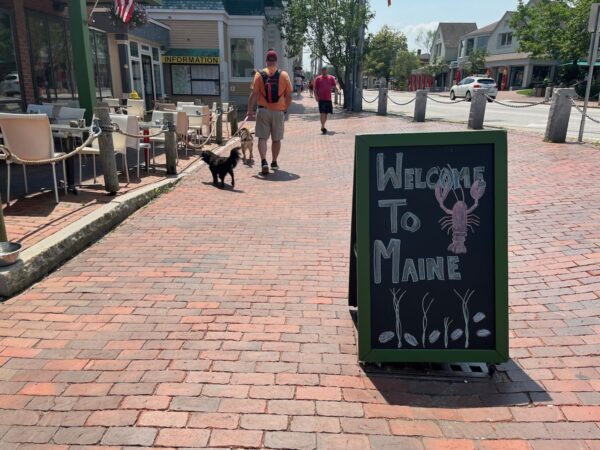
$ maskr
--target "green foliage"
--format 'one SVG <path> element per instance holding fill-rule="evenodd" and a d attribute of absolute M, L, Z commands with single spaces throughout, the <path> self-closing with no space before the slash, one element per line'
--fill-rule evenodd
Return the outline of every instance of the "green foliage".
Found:
<path fill-rule="evenodd" d="M 520 51 L 532 53 L 534 58 L 548 58 L 566 61 L 576 61 L 581 58 L 585 58 L 588 51 L 590 37 L 587 28 L 590 6 L 593 0 L 542 0 L 538 3 L 528 7 L 524 1 L 520 0 L 517 10 L 510 20 L 510 24 L 514 29 L 520 44 Z"/>
<path fill-rule="evenodd" d="M 434 40 L 435 39 L 436 31 L 435 29 L 431 30 L 424 30 L 420 31 L 416 39 L 417 42 L 423 51 L 424 49 L 426 53 L 431 53 Z"/>
<path fill-rule="evenodd" d="M 331 73 L 336 76 L 345 94 L 345 99 L 349 98 L 348 83 L 353 62 L 355 57 L 362 58 L 362 54 L 355 55 L 354 49 L 357 48 L 359 31 L 370 22 L 373 16 L 368 3 L 362 4 L 356 0 L 288 0 L 279 20 L 281 32 L 289 47 L 288 55 L 297 55 L 301 53 L 304 46 L 308 46 L 316 56 L 325 59 L 332 67 Z"/>
<path fill-rule="evenodd" d="M 365 72 L 378 78 L 383 77 L 388 82 L 396 62 L 396 58 L 400 51 L 408 51 L 407 38 L 403 33 L 385 25 L 373 36 L 368 41 L 365 65 Z"/>
<path fill-rule="evenodd" d="M 485 65 L 487 53 L 486 49 L 474 49 L 470 54 L 468 58 L 468 63 L 464 70 L 464 75 L 471 75 L 481 73 L 485 71 Z"/>
<path fill-rule="evenodd" d="M 522 90 L 518 90 L 517 93 L 518 94 L 526 96 L 533 96 L 534 94 L 534 90 L 532 89 L 524 89 Z"/>
<path fill-rule="evenodd" d="M 580 79 L 583 79 L 585 71 L 582 67 L 575 64 L 567 64 L 569 65 L 564 65 L 559 68 L 558 76 L 559 82 L 569 85 Z"/>
<path fill-rule="evenodd" d="M 418 56 L 413 52 L 406 50 L 402 50 L 397 53 L 395 58 L 394 65 L 392 68 L 392 75 L 398 78 L 399 86 L 401 87 L 406 85 L 412 71 L 420 66 L 420 61 Z"/>

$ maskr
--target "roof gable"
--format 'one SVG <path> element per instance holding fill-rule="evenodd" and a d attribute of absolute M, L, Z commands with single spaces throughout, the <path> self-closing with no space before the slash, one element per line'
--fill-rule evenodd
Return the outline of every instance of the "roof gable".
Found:
<path fill-rule="evenodd" d="M 444 45 L 447 48 L 458 48 L 460 38 L 466 34 L 478 29 L 476 23 L 440 23 L 438 29 L 441 34 Z"/>

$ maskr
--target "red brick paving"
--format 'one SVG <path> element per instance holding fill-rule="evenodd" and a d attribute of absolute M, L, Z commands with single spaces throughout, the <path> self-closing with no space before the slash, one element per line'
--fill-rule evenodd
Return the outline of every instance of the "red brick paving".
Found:
<path fill-rule="evenodd" d="M 600 441 L 600 301 L 600 188 L 597 181 L 600 153 L 591 146 L 543 144 L 538 136 L 511 132 L 509 150 L 511 359 L 492 379 L 463 381 L 365 374 L 356 359 L 355 330 L 346 300 L 354 131 L 431 131 L 463 128 L 443 123 L 412 124 L 397 118 L 336 116 L 329 127 L 335 134 L 321 137 L 313 109 L 307 115 L 291 117 L 280 163 L 283 171 L 264 180 L 256 176 L 258 168 L 237 168 L 238 191 L 220 190 L 209 185 L 210 175 L 203 168 L 26 293 L 0 305 L 0 449 L 80 445 L 119 448 L 123 446 L 362 449 L 598 449 Z"/>
<path fill-rule="evenodd" d="M 38 192 L 32 192 L 28 195 L 23 195 L 20 189 L 13 188 L 11 206 L 7 208 L 4 196 L 2 205 L 6 223 L 7 231 L 10 240 L 21 243 L 24 247 L 29 247 L 54 234 L 63 228 L 89 214 L 103 205 L 111 201 L 114 197 L 107 196 L 102 187 L 103 178 L 100 174 L 97 184 L 93 184 L 93 179 L 84 180 L 78 195 L 70 194 L 65 196 L 63 190 L 59 191 L 60 203 L 56 204 L 54 200 L 54 195 L 52 191 Z M 140 179 L 136 179 L 135 168 L 131 169 L 130 176 L 131 183 L 127 184 L 124 174 L 119 173 L 120 185 L 119 196 L 164 179 L 164 170 L 165 158 L 163 153 L 156 156 L 157 171 L 147 174 L 143 167 L 140 171 Z M 188 152 L 189 158 L 183 158 L 179 160 L 178 170 L 184 170 L 199 159 L 199 154 L 194 155 L 193 152 Z M 206 149 L 217 148 L 215 144 Z M 78 167 L 75 168 L 78 182 Z M 121 164 L 118 160 L 118 168 L 121 169 Z M 16 172 L 21 172 L 19 167 Z"/>

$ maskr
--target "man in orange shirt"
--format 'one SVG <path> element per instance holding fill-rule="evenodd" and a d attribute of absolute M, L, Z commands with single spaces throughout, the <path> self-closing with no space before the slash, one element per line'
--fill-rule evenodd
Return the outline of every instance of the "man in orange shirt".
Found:
<path fill-rule="evenodd" d="M 247 115 L 250 120 L 255 116 L 254 109 L 258 100 L 258 113 L 256 117 L 255 133 L 259 140 L 258 147 L 261 158 L 261 173 L 266 176 L 269 172 L 269 167 L 267 159 L 267 142 L 270 137 L 272 141 L 272 159 L 271 168 L 275 170 L 279 169 L 277 162 L 281 147 L 281 141 L 284 135 L 284 124 L 285 114 L 292 101 L 292 88 L 289 76 L 286 71 L 280 71 L 277 67 L 277 53 L 273 50 L 268 50 L 266 57 L 266 68 L 256 73 L 252 86 L 252 94 L 250 95 Z"/>

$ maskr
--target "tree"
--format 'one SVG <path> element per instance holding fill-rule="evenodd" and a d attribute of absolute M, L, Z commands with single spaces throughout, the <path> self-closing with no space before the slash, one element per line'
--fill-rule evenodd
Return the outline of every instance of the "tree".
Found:
<path fill-rule="evenodd" d="M 392 75 L 398 78 L 398 82 L 399 86 L 406 87 L 407 82 L 410 76 L 412 71 L 420 66 L 420 61 L 418 56 L 413 52 L 406 50 L 401 50 L 396 54 L 394 65 L 392 69 Z"/>
<path fill-rule="evenodd" d="M 517 10 L 510 19 L 510 25 L 515 31 L 516 36 L 519 41 L 521 51 L 531 53 L 534 58 L 547 58 L 574 62 L 587 56 L 590 35 L 587 31 L 587 26 L 590 8 L 592 0 L 541 0 L 537 3 L 527 6 L 523 0 L 519 0 L 519 4 Z"/>
<path fill-rule="evenodd" d="M 373 16 L 367 1 L 364 5 L 354 0 L 288 0 L 281 16 L 278 20 L 283 37 L 298 55 L 305 45 L 313 50 L 316 56 L 324 59 L 332 66 L 332 70 L 344 92 L 344 106 L 347 107 L 347 101 L 350 97 L 350 78 L 355 58 L 364 58 L 363 54 L 357 55 L 356 49 L 360 29 L 368 24 Z"/>
<path fill-rule="evenodd" d="M 470 75 L 480 73 L 485 70 L 485 65 L 487 53 L 485 49 L 475 49 L 469 54 L 468 58 L 468 62 L 464 70 L 465 75 Z"/>
<path fill-rule="evenodd" d="M 384 25 L 373 37 L 369 39 L 366 55 L 365 68 L 365 72 L 369 75 L 379 78 L 383 77 L 388 82 L 393 68 L 395 64 L 395 59 L 399 52 L 408 50 L 406 37 L 402 32 L 397 31 L 386 25 Z"/>
<path fill-rule="evenodd" d="M 421 49 L 428 53 L 432 53 L 431 52 L 436 33 L 435 29 L 431 30 L 421 30 L 417 36 L 416 41 L 419 45 Z"/>

